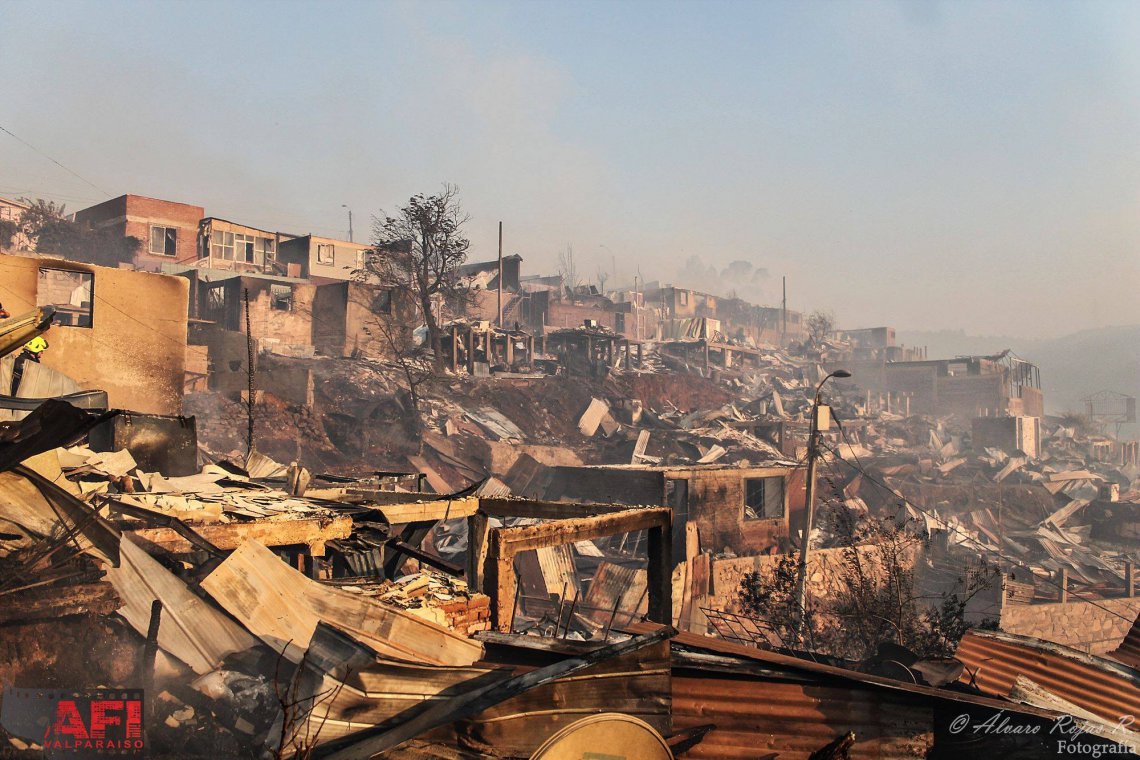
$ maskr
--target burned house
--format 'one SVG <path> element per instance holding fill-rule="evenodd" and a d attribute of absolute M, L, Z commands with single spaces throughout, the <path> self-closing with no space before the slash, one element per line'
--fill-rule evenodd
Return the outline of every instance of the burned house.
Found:
<path fill-rule="evenodd" d="M 262 350 L 270 350 L 291 355 L 310 356 L 314 353 L 312 338 L 312 310 L 316 295 L 316 286 L 302 279 L 265 275 L 230 275 L 211 281 L 193 276 L 198 273 L 191 272 L 186 275 L 193 279 L 197 318 L 213 323 L 219 328 L 233 332 L 245 332 L 247 301 L 249 318 L 249 331 Z"/>
<path fill-rule="evenodd" d="M 370 245 L 316 236 L 309 234 L 281 242 L 277 259 L 290 276 L 319 281 L 347 281 L 361 278 L 359 274 L 365 269 L 367 253 L 373 249 Z"/>
<path fill-rule="evenodd" d="M 187 285 L 184 279 L 151 273 L 89 265 L 43 256 L 0 256 L 0 301 L 14 314 L 52 305 L 55 310 L 55 323 L 45 336 L 50 345 L 39 366 L 54 370 L 72 380 L 81 389 L 106 391 L 111 406 L 155 414 L 176 415 L 181 412 L 187 337 Z"/>
<path fill-rule="evenodd" d="M 643 367 L 644 349 L 642 343 L 618 334 L 593 320 L 585 320 L 583 324 L 573 328 L 558 328 L 545 333 L 539 340 L 539 350 L 544 360 L 554 360 L 554 365 L 559 371 L 570 374 L 604 377 L 613 366 L 620 363 L 628 369 L 632 366 Z"/>
<path fill-rule="evenodd" d="M 246 318 L 248 300 L 249 330 L 257 352 L 307 358 L 318 354 L 337 357 L 358 356 L 387 357 L 409 337 L 412 323 L 412 305 L 393 287 L 347 281 L 318 284 L 310 280 L 270 275 L 247 275 L 209 270 L 188 270 L 182 275 L 190 281 L 193 324 L 191 343 L 205 351 L 209 388 L 232 391 L 245 388 Z"/>
<path fill-rule="evenodd" d="M 409 341 L 414 321 L 415 307 L 406 292 L 388 285 L 351 281 L 318 284 L 312 306 L 312 343 L 318 353 L 330 356 L 386 356 L 405 349 Z"/>
<path fill-rule="evenodd" d="M 1032 459 L 1038 458 L 1042 450 L 1042 421 L 1040 417 L 1019 416 L 1015 417 L 980 417 L 972 420 L 972 429 L 971 442 L 976 451 L 991 447 L 1010 453 L 1021 452 Z"/>
<path fill-rule="evenodd" d="M 138 270 L 160 272 L 169 264 L 193 264 L 199 256 L 198 230 L 204 215 L 204 208 L 194 205 L 127 194 L 75 212 L 75 222 L 96 229 L 110 229 L 123 237 L 133 237 L 141 241 L 142 245 L 133 262 Z"/>
<path fill-rule="evenodd" d="M 515 293 L 520 290 L 521 269 L 522 257 L 517 254 L 503 256 L 501 263 L 497 260 L 467 263 L 460 266 L 458 270 L 458 276 L 467 282 L 472 289 L 496 292 L 500 286 L 500 271 L 501 273 L 501 285 L 504 292 Z"/>
<path fill-rule="evenodd" d="M 277 261 L 278 246 L 283 242 L 291 239 L 292 235 L 268 231 L 226 220 L 211 217 L 202 219 L 197 229 L 197 261 L 193 262 L 194 267 L 248 273 L 287 275 L 286 268 Z"/>
<path fill-rule="evenodd" d="M 845 365 L 857 379 L 858 387 L 870 394 L 884 393 L 893 396 L 908 414 L 946 415 L 953 414 L 966 419 L 989 416 L 1018 416 L 1041 417 L 1045 414 L 1039 367 L 1007 350 L 998 354 L 987 356 L 965 356 L 949 359 L 892 362 L 879 360 L 850 362 Z M 840 381 L 851 386 L 857 381 Z"/>
<path fill-rule="evenodd" d="M 696 526 L 701 549 L 744 556 L 775 552 L 788 549 L 792 513 L 803 510 L 802 478 L 798 477 L 794 467 L 782 464 L 768 466 L 692 465 L 687 466 L 613 465 L 544 467 L 525 455 L 516 464 L 504 479 L 517 494 L 554 501 L 669 506 L 673 511 L 674 559 L 683 559 L 687 526 Z"/>

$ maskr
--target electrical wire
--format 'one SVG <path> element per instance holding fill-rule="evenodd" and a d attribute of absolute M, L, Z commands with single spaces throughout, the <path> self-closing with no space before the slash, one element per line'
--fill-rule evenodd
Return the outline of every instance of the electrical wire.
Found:
<path fill-rule="evenodd" d="M 40 149 L 18 136 L 2 125 L 0 125 L 0 130 L 7 134 L 19 142 L 56 165 L 95 189 L 107 197 L 111 197 L 110 193 L 63 164 Z"/>

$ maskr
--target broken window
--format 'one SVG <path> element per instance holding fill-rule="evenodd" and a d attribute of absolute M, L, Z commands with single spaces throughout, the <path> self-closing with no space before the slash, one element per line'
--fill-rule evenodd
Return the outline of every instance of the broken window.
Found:
<path fill-rule="evenodd" d="M 688 305 L 688 293 L 684 291 L 678 291 L 678 300 L 680 305 Z"/>
<path fill-rule="evenodd" d="M 93 273 L 40 267 L 39 271 L 37 293 L 37 307 L 52 306 L 56 309 L 54 324 L 58 325 L 91 328 L 93 320 Z"/>
<path fill-rule="evenodd" d="M 373 313 L 391 313 L 392 309 L 392 290 L 381 290 L 375 294 L 372 309 Z"/>
<path fill-rule="evenodd" d="M 330 265 L 334 264 L 335 258 L 335 247 L 331 244 L 317 244 L 317 263 Z"/>
<path fill-rule="evenodd" d="M 234 234 L 234 246 L 235 260 L 240 262 L 249 263 L 255 263 L 255 240 L 254 236 L 242 234 Z"/>
<path fill-rule="evenodd" d="M 785 513 L 784 506 L 784 479 L 779 477 L 744 479 L 745 493 L 744 520 L 772 519 L 782 519 Z"/>
<path fill-rule="evenodd" d="M 270 238 L 261 237 L 257 239 L 257 245 L 255 253 L 255 263 L 262 264 L 267 261 L 273 261 L 275 254 L 275 240 Z"/>
<path fill-rule="evenodd" d="M 224 317 L 226 304 L 225 284 L 220 284 L 209 288 L 206 292 L 206 311 L 205 318 L 212 321 L 219 321 Z"/>
<path fill-rule="evenodd" d="M 150 239 L 149 252 L 155 255 L 176 256 L 177 228 L 153 225 L 150 227 Z"/>
<path fill-rule="evenodd" d="M 270 293 L 271 297 L 271 308 L 278 310 L 289 311 L 292 307 L 292 290 L 290 286 L 286 285 L 272 285 Z"/>

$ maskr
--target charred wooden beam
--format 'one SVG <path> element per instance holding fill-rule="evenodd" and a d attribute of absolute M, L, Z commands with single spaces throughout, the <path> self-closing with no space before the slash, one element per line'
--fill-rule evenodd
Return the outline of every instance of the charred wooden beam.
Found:
<path fill-rule="evenodd" d="M 243 523 L 221 523 L 196 526 L 195 531 L 198 536 L 222 551 L 234 550 L 248 539 L 253 539 L 266 546 L 308 545 L 312 554 L 322 557 L 325 543 L 330 540 L 346 538 L 352 534 L 352 519 L 346 515 L 330 518 L 314 518 L 273 521 L 255 521 Z M 152 528 L 142 528 L 128 531 L 144 541 L 172 553 L 190 553 L 196 545 L 171 527 Z"/>
<path fill-rule="evenodd" d="M 53 587 L 45 587 L 16 591 L 4 595 L 0 608 L 0 624 L 23 623 L 54 619 L 70 615 L 84 615 L 89 614 L 110 615 L 123 604 L 111 583 L 101 581 Z"/>
<path fill-rule="evenodd" d="M 127 504 L 119 500 L 103 496 L 100 501 L 110 506 L 113 511 L 141 520 L 150 525 L 169 528 L 184 538 L 192 545 L 215 557 L 223 556 L 222 550 L 204 538 L 182 521 L 177 518 L 143 507 Z"/>

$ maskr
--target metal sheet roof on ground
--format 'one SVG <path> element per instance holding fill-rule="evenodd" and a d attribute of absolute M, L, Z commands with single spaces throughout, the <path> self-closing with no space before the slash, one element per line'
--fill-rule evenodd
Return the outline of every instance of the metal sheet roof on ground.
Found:
<path fill-rule="evenodd" d="M 955 656 L 967 666 L 961 680 L 965 683 L 974 682 L 984 693 L 1002 697 L 1007 696 L 1018 676 L 1023 676 L 1051 692 L 1115 724 L 1123 716 L 1140 716 L 1140 672 L 1121 663 L 1029 637 L 990 631 L 970 630 L 961 641 Z"/>

